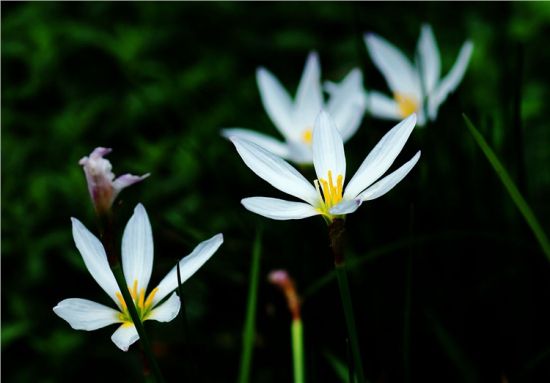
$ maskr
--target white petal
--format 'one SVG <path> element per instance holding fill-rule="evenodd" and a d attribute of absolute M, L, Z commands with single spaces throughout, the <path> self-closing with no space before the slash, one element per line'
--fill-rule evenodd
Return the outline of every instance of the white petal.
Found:
<path fill-rule="evenodd" d="M 222 130 L 222 135 L 227 138 L 234 136 L 242 138 L 255 143 L 260 146 L 266 149 L 272 153 L 285 159 L 289 159 L 289 149 L 288 145 L 273 138 L 273 137 L 260 133 L 251 130 L 238 128 L 230 128 Z"/>
<path fill-rule="evenodd" d="M 473 51 L 473 44 L 470 40 L 463 44 L 456 62 L 449 73 L 440 82 L 436 87 L 432 94 L 429 95 L 428 104 L 428 114 L 431 120 L 434 120 L 437 116 L 437 112 L 440 105 L 444 102 L 448 95 L 450 93 L 454 91 L 461 81 L 467 67 Z"/>
<path fill-rule="evenodd" d="M 340 84 L 329 83 L 325 87 L 330 94 L 330 99 L 327 105 L 327 112 L 332 116 L 344 142 L 348 140 L 356 131 L 361 123 L 366 107 L 366 93 L 363 88 L 362 81 L 362 75 L 360 69 L 354 68 L 344 79 Z"/>
<path fill-rule="evenodd" d="M 161 322 L 167 322 L 171 321 L 178 315 L 181 305 L 180 297 L 174 292 L 169 299 L 164 302 L 157 307 L 153 309 L 147 318 L 147 320 L 155 320 Z"/>
<path fill-rule="evenodd" d="M 262 102 L 268 115 L 276 127 L 284 137 L 289 138 L 293 137 L 293 126 L 292 121 L 293 105 L 290 97 L 287 92 L 271 72 L 263 68 L 259 68 L 256 73 L 257 81 Z"/>
<path fill-rule="evenodd" d="M 308 56 L 296 95 L 294 114 L 294 121 L 298 129 L 302 130 L 308 127 L 311 127 L 323 105 L 323 101 L 320 76 L 320 65 L 318 56 L 314 51 Z"/>
<path fill-rule="evenodd" d="M 420 85 L 417 72 L 410 62 L 400 50 L 383 38 L 373 33 L 365 34 L 365 40 L 369 54 L 374 63 L 384 76 L 389 86 L 393 93 L 400 93 L 412 95 L 420 100 L 421 94 Z"/>
<path fill-rule="evenodd" d="M 136 327 L 132 324 L 125 323 L 116 330 L 111 337 L 111 339 L 115 344 L 118 347 L 123 351 L 128 351 L 128 348 L 140 338 L 137 332 Z"/>
<path fill-rule="evenodd" d="M 329 210 L 329 213 L 333 215 L 344 215 L 352 213 L 356 211 L 362 203 L 362 199 L 356 199 L 352 200 L 344 200 L 339 203 L 333 207 Z"/>
<path fill-rule="evenodd" d="M 385 194 L 389 191 L 407 175 L 417 162 L 420 157 L 421 152 L 419 150 L 413 158 L 396 170 L 380 180 L 367 189 L 362 193 L 359 196 L 363 201 L 370 200 L 377 198 Z"/>
<path fill-rule="evenodd" d="M 56 314 L 63 319 L 68 322 L 73 329 L 90 331 L 105 327 L 111 324 L 121 322 L 119 318 L 119 312 L 109 307 L 89 300 L 77 298 L 70 298 L 60 302 L 52 309 Z"/>
<path fill-rule="evenodd" d="M 369 154 L 348 184 L 345 190 L 344 199 L 353 199 L 386 172 L 393 163 L 395 159 L 402 149 L 414 128 L 416 121 L 416 115 L 413 114 L 398 124 L 387 133 L 383 137 Z"/>
<path fill-rule="evenodd" d="M 318 179 L 323 179 L 328 181 L 328 173 L 330 170 L 335 184 L 338 176 L 342 175 L 343 181 L 345 180 L 346 164 L 342 138 L 335 125 L 330 115 L 324 111 L 320 112 L 316 120 L 313 132 L 313 160 L 316 173 Z"/>
<path fill-rule="evenodd" d="M 299 172 L 285 161 L 263 148 L 252 142 L 234 136 L 230 138 L 246 165 L 260 177 L 276 188 L 282 191 L 312 204 L 316 203 L 317 197 L 317 193 L 313 185 L 306 180 Z"/>
<path fill-rule="evenodd" d="M 217 234 L 208 240 L 201 242 L 190 254 L 179 261 L 180 275 L 182 284 L 189 278 L 213 255 L 223 242 L 223 234 Z M 178 287 L 177 268 L 177 264 L 163 279 L 158 286 L 158 290 L 153 300 L 153 305 L 155 305 L 174 290 Z"/>
<path fill-rule="evenodd" d="M 418 66 L 422 72 L 423 79 L 425 86 L 423 89 L 426 95 L 431 94 L 440 76 L 440 54 L 437 45 L 431 26 L 424 24 L 422 27 L 417 49 L 420 61 Z"/>
<path fill-rule="evenodd" d="M 152 272 L 154 247 L 151 226 L 146 211 L 142 204 L 138 204 L 134 209 L 134 213 L 128 222 L 123 234 L 122 243 L 122 263 L 125 279 L 130 289 L 136 279 L 138 282 L 138 293 L 143 287 L 147 292 L 147 288 Z"/>
<path fill-rule="evenodd" d="M 119 289 L 115 278 L 110 268 L 104 248 L 100 241 L 90 232 L 86 228 L 79 220 L 71 217 L 72 225 L 72 233 L 76 246 L 81 254 L 87 269 L 95 280 L 100 286 L 111 298 L 115 303 L 119 304 L 116 293 Z"/>
<path fill-rule="evenodd" d="M 400 110 L 398 105 L 393 98 L 391 98 L 379 92 L 374 91 L 370 91 L 368 95 L 368 108 L 371 114 L 376 117 L 379 118 L 391 120 L 401 120 L 402 118 Z"/>
<path fill-rule="evenodd" d="M 310 217 L 321 213 L 312 206 L 302 202 L 293 202 L 274 198 L 262 197 L 252 197 L 241 200 L 241 202 L 245 208 L 255 213 L 271 219 L 280 220 L 300 219 Z"/>

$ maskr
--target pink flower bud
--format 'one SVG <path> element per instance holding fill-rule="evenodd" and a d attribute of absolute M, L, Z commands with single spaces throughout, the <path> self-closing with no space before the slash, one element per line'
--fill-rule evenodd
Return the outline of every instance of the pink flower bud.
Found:
<path fill-rule="evenodd" d="M 102 214 L 108 212 L 117 196 L 120 191 L 128 186 L 141 181 L 149 176 L 149 173 L 141 176 L 137 176 L 129 174 L 125 174 L 115 179 L 111 163 L 102 157 L 113 151 L 109 148 L 98 147 L 87 157 L 83 157 L 78 163 L 83 166 L 91 198 L 97 213 Z"/>

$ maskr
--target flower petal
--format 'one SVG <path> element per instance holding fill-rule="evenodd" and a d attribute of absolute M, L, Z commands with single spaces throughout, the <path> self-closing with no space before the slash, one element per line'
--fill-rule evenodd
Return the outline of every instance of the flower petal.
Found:
<path fill-rule="evenodd" d="M 124 323 L 112 334 L 111 339 L 115 344 L 118 347 L 123 351 L 128 351 L 129 347 L 139 339 L 139 336 L 136 327 L 132 324 L 128 323 Z"/>
<path fill-rule="evenodd" d="M 344 142 L 348 140 L 356 131 L 360 125 L 366 109 L 366 94 L 362 84 L 362 75 L 360 69 L 354 68 L 339 84 L 327 83 L 325 87 L 330 94 L 330 99 L 327 105 L 327 112 L 332 116 Z"/>
<path fill-rule="evenodd" d="M 417 49 L 420 61 L 418 64 L 418 68 L 422 71 L 424 86 L 423 91 L 429 96 L 435 87 L 440 75 L 440 56 L 438 48 L 431 26 L 425 23 L 422 27 Z"/>
<path fill-rule="evenodd" d="M 343 200 L 329 210 L 329 213 L 333 215 L 344 215 L 352 213 L 356 211 L 362 203 L 362 199 L 356 199 L 352 200 Z"/>
<path fill-rule="evenodd" d="M 275 76 L 265 68 L 259 68 L 256 73 L 257 82 L 259 89 L 262 102 L 268 115 L 276 127 L 286 139 L 292 138 L 294 134 L 292 121 L 293 105 L 290 97 L 287 92 L 282 86 Z"/>
<path fill-rule="evenodd" d="M 114 195 L 113 199 L 117 197 L 115 196 L 123 189 L 131 185 L 141 181 L 150 176 L 150 172 L 145 174 L 141 176 L 138 176 L 130 174 L 125 174 L 120 176 L 113 181 Z"/>
<path fill-rule="evenodd" d="M 401 113 L 398 105 L 393 98 L 391 98 L 379 92 L 374 91 L 370 91 L 368 95 L 368 108 L 370 113 L 374 116 L 378 118 L 386 119 L 391 120 L 398 120 L 402 119 Z"/>
<path fill-rule="evenodd" d="M 179 261 L 181 283 L 183 283 L 189 278 L 213 255 L 223 242 L 223 235 L 220 233 L 207 240 L 200 243 L 190 254 Z M 153 305 L 155 305 L 174 290 L 178 286 L 177 269 L 177 264 L 163 279 L 158 286 L 158 290 L 153 300 Z"/>
<path fill-rule="evenodd" d="M 161 322 L 167 322 L 171 321 L 178 315 L 181 305 L 180 297 L 174 292 L 168 299 L 157 307 L 153 309 L 147 318 L 147 320 L 155 320 Z"/>
<path fill-rule="evenodd" d="M 77 298 L 70 298 L 60 302 L 52 309 L 56 314 L 63 319 L 68 322 L 73 329 L 90 331 L 105 327 L 111 324 L 121 322 L 119 318 L 119 312 L 109 307 L 89 300 Z"/>
<path fill-rule="evenodd" d="M 317 178 L 326 180 L 330 170 L 335 183 L 338 176 L 342 175 L 343 183 L 345 179 L 346 167 L 346 162 L 342 138 L 335 125 L 330 115 L 326 111 L 321 111 L 318 116 L 315 122 L 315 126 L 313 132 L 313 160 Z"/>
<path fill-rule="evenodd" d="M 145 209 L 142 204 L 138 204 L 135 208 L 133 214 L 125 228 L 122 240 L 122 264 L 125 278 L 130 289 L 135 281 L 137 280 L 138 293 L 142 288 L 146 291 L 151 276 L 153 264 L 154 250 L 153 240 L 151 226 Z"/>
<path fill-rule="evenodd" d="M 299 134 L 304 129 L 308 127 L 312 127 L 316 117 L 320 111 L 323 105 L 323 100 L 320 76 L 320 65 L 318 56 L 314 51 L 308 56 L 297 92 L 294 109 L 294 115 L 295 129 L 298 129 Z"/>
<path fill-rule="evenodd" d="M 418 99 L 421 99 L 421 93 L 420 84 L 417 72 L 405 55 L 392 44 L 383 38 L 373 33 L 369 33 L 364 36 L 369 54 L 374 63 L 384 76 L 389 86 L 393 93 L 397 93 L 406 94 L 414 96 Z"/>
<path fill-rule="evenodd" d="M 116 293 L 119 289 L 111 269 L 110 269 L 106 254 L 102 244 L 92 233 L 88 231 L 80 221 L 71 217 L 72 225 L 72 233 L 76 246 L 81 254 L 87 269 L 95 280 L 100 286 L 111 298 L 118 306 L 119 304 Z"/>
<path fill-rule="evenodd" d="M 389 191 L 407 175 L 417 162 L 420 157 L 421 152 L 418 151 L 413 158 L 396 170 L 383 178 L 371 186 L 358 196 L 364 201 L 375 199 L 385 194 Z"/>
<path fill-rule="evenodd" d="M 437 116 L 439 106 L 444 102 L 448 95 L 450 93 L 454 91 L 461 81 L 467 67 L 473 51 L 473 43 L 470 41 L 466 41 L 463 45 L 460 51 L 456 62 L 448 74 L 440 82 L 435 88 L 432 94 L 429 95 L 428 102 L 428 114 L 431 120 L 434 120 Z"/>
<path fill-rule="evenodd" d="M 395 159 L 402 149 L 414 128 L 416 121 L 416 115 L 412 114 L 389 131 L 370 152 L 348 184 L 344 193 L 344 199 L 353 199 L 386 172 L 393 163 Z"/>
<path fill-rule="evenodd" d="M 310 205 L 302 202 L 296 202 L 283 200 L 274 198 L 262 197 L 252 197 L 241 200 L 241 202 L 245 208 L 255 213 L 271 219 L 280 220 L 300 219 L 309 217 L 320 214 L 320 212 Z"/>
<path fill-rule="evenodd" d="M 282 159 L 256 144 L 238 137 L 234 136 L 230 138 L 246 165 L 260 177 L 279 190 L 313 204 L 317 201 L 317 193 L 313 185 L 306 180 L 297 170 Z"/>
<path fill-rule="evenodd" d="M 238 128 L 228 128 L 222 130 L 222 135 L 227 138 L 234 136 L 242 138 L 255 143 L 260 146 L 266 149 L 272 153 L 283 158 L 288 159 L 289 157 L 289 149 L 288 145 L 273 138 L 273 137 L 260 133 L 251 130 Z"/>

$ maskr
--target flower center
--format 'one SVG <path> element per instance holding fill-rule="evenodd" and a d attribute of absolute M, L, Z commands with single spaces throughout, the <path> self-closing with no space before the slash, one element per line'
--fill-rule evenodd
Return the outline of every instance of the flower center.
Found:
<path fill-rule="evenodd" d="M 142 322 L 147 319 L 152 309 L 153 304 L 153 300 L 158 290 L 158 287 L 152 290 L 145 300 L 145 288 L 138 289 L 138 281 L 135 279 L 132 287 L 128 286 L 131 296 L 139 317 Z M 121 293 L 116 291 L 116 296 L 123 311 L 119 315 L 119 319 L 122 320 L 124 325 L 131 325 L 133 322 L 126 303 Z"/>
<path fill-rule="evenodd" d="M 315 186 L 318 193 L 321 198 L 321 203 L 318 209 L 323 215 L 332 218 L 332 216 L 329 212 L 330 208 L 331 208 L 337 204 L 342 200 L 343 186 L 343 175 L 338 175 L 336 179 L 336 185 L 333 180 L 332 171 L 329 170 L 327 179 L 320 178 L 320 179 L 314 181 Z"/>
<path fill-rule="evenodd" d="M 415 97 L 402 93 L 396 92 L 394 94 L 394 98 L 398 105 L 399 111 L 402 117 L 406 117 L 415 112 L 418 107 L 418 103 Z"/>
<path fill-rule="evenodd" d="M 306 128 L 301 134 L 301 138 L 304 143 L 310 145 L 312 141 L 313 136 L 313 132 L 312 128 Z"/>

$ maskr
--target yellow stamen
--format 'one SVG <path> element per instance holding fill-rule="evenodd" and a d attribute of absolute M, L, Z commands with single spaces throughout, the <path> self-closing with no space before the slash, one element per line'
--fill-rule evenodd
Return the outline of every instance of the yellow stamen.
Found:
<path fill-rule="evenodd" d="M 138 305 L 142 310 L 144 307 L 145 294 L 145 290 L 143 287 L 140 291 Z"/>
<path fill-rule="evenodd" d="M 120 292 L 116 292 L 115 294 L 118 300 L 123 311 L 126 311 L 127 307 L 122 295 Z"/>
<path fill-rule="evenodd" d="M 327 179 L 323 179 L 315 180 L 314 183 L 316 189 L 321 199 L 321 206 L 318 207 L 318 210 L 325 216 L 332 220 L 333 216 L 329 212 L 330 209 L 337 204 L 342 200 L 343 188 L 343 175 L 339 174 L 336 178 L 336 185 L 334 182 L 332 171 L 328 170 Z"/>
<path fill-rule="evenodd" d="M 149 307 L 152 305 L 152 300 L 153 302 L 154 297 L 158 291 L 158 287 L 155 287 L 148 296 L 147 300 L 145 302 L 144 307 L 148 308 Z"/>
<path fill-rule="evenodd" d="M 307 144 L 311 144 L 312 140 L 312 133 L 314 131 L 310 128 L 308 128 L 302 132 L 301 137 L 302 141 Z"/>
<path fill-rule="evenodd" d="M 130 293 L 133 300 L 136 301 L 137 297 L 137 287 L 138 283 L 137 279 L 135 280 L 134 281 L 133 286 L 130 290 Z"/>
<path fill-rule="evenodd" d="M 415 97 L 402 93 L 396 92 L 394 94 L 394 98 L 398 105 L 399 111 L 402 117 L 406 117 L 415 112 L 418 108 L 418 103 Z"/>

